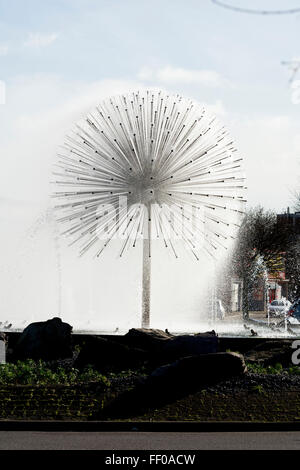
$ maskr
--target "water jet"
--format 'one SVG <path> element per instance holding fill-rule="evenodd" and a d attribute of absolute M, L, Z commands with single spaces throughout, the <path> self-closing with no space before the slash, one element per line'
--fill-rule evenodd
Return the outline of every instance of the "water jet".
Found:
<path fill-rule="evenodd" d="M 55 190 L 53 194 L 58 221 L 65 227 L 62 233 L 71 238 L 71 244 L 78 244 L 80 257 L 90 251 L 97 259 L 114 239 L 122 240 L 122 246 L 118 256 L 123 257 L 126 251 L 142 241 L 142 305 L 141 326 L 149 329 L 150 321 L 152 247 L 153 241 L 159 239 L 175 258 L 179 257 L 178 245 L 182 244 L 198 261 L 203 253 L 214 263 L 232 245 L 244 211 L 245 191 L 242 160 L 227 130 L 199 104 L 180 96 L 160 91 L 143 90 L 110 98 L 102 102 L 81 121 L 76 125 L 66 139 L 59 153 L 55 171 Z"/>

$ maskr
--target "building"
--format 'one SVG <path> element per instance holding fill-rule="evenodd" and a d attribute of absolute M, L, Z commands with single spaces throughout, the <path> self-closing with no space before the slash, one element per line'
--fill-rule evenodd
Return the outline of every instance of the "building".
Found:
<path fill-rule="evenodd" d="M 294 214 L 290 213 L 290 209 L 288 208 L 287 207 L 287 212 L 282 214 L 278 214 L 277 216 L 277 220 L 279 227 L 284 224 L 289 226 L 291 229 L 291 233 L 292 233 L 300 237 L 300 212 L 295 212 Z"/>

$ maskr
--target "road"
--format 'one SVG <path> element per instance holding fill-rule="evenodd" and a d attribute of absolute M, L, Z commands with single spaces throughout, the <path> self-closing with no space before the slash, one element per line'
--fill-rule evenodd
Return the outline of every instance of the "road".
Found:
<path fill-rule="evenodd" d="M 300 432 L 221 432 L 103 432 L 51 432 L 29 431 L 0 431 L 0 450 L 300 450 Z"/>

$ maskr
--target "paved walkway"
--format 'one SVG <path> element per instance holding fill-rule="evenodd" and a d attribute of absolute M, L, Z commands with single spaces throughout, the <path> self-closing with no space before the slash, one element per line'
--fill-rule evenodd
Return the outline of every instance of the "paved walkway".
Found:
<path fill-rule="evenodd" d="M 300 450 L 300 432 L 192 432 L 76 432 L 49 432 L 17 431 L 0 431 L 0 450 Z"/>

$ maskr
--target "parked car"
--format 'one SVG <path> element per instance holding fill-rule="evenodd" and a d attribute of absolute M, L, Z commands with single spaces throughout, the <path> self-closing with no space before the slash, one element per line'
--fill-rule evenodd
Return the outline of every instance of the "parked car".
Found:
<path fill-rule="evenodd" d="M 268 312 L 269 316 L 276 317 L 284 316 L 288 312 L 291 305 L 291 304 L 288 300 L 284 299 L 279 299 L 281 300 L 273 300 L 268 307 Z"/>
<path fill-rule="evenodd" d="M 298 320 L 300 320 L 300 298 L 299 298 L 291 305 L 287 312 L 287 316 L 290 317 L 292 317 Z"/>

